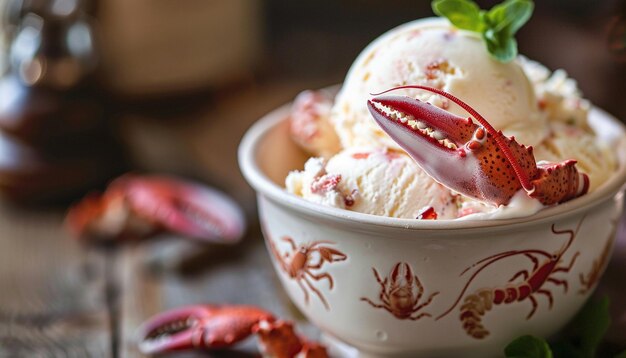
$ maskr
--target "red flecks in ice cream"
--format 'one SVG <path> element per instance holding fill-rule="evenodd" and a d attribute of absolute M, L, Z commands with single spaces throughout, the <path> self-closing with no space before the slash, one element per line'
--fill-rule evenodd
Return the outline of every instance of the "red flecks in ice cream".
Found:
<path fill-rule="evenodd" d="M 388 151 L 390 152 L 386 152 L 385 155 L 388 160 L 391 161 L 401 158 L 401 154 L 397 152 L 393 151 Z"/>
<path fill-rule="evenodd" d="M 429 207 L 420 212 L 416 218 L 416 219 L 421 220 L 436 220 L 438 216 L 436 212 L 433 207 Z"/>
<path fill-rule="evenodd" d="M 352 158 L 359 160 L 360 159 L 367 159 L 371 154 L 372 153 L 364 152 L 362 153 L 356 153 L 352 154 Z"/>
<path fill-rule="evenodd" d="M 318 135 L 318 123 L 323 113 L 321 113 L 321 109 L 328 100 L 318 92 L 312 91 L 304 91 L 295 99 L 290 118 L 290 129 L 292 134 L 299 139 L 305 142 L 308 142 Z"/>
<path fill-rule="evenodd" d="M 450 63 L 445 59 L 438 59 L 433 61 L 426 65 L 425 73 L 428 80 L 432 80 L 438 78 L 442 74 L 450 74 L 452 75 L 456 73 L 455 67 L 450 65 Z"/>
<path fill-rule="evenodd" d="M 425 72 L 427 79 L 432 80 L 437 78 L 440 67 L 442 60 L 436 60 L 427 64 Z"/>
<path fill-rule="evenodd" d="M 580 99 L 576 99 L 574 103 L 574 107 L 577 109 L 583 108 L 582 107 L 582 101 Z"/>
<path fill-rule="evenodd" d="M 457 34 L 455 30 L 451 30 L 443 34 L 444 40 L 449 41 L 453 39 Z"/>
<path fill-rule="evenodd" d="M 335 189 L 341 180 L 341 175 L 335 174 L 326 174 L 319 177 L 314 181 L 312 182 L 311 187 L 311 192 L 317 194 L 322 194 Z"/>
<path fill-rule="evenodd" d="M 457 215 L 459 218 L 462 217 L 473 214 L 482 212 L 476 208 L 470 207 L 466 207 L 468 208 L 463 208 L 459 210 Z"/>
<path fill-rule="evenodd" d="M 445 110 L 449 109 L 450 105 L 450 104 L 449 100 L 445 99 L 443 99 L 441 103 L 441 108 Z"/>
<path fill-rule="evenodd" d="M 346 207 L 350 207 L 354 205 L 355 203 L 355 199 L 358 194 L 358 190 L 357 189 L 353 189 L 351 193 L 348 195 L 344 197 L 344 203 Z"/>
<path fill-rule="evenodd" d="M 547 106 L 547 103 L 545 99 L 542 99 L 538 100 L 538 106 L 540 110 L 545 110 Z"/>
<path fill-rule="evenodd" d="M 421 30 L 419 29 L 414 29 L 416 30 L 412 30 L 408 35 L 408 36 L 407 40 L 409 41 L 421 35 Z"/>

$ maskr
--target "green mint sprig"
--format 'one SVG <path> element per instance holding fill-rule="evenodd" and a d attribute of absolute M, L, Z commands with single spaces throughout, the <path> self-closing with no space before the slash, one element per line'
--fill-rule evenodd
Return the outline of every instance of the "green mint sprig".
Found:
<path fill-rule="evenodd" d="M 517 43 L 514 37 L 515 33 L 528 21 L 532 14 L 535 4 L 530 0 L 507 0 L 487 11 L 481 9 L 471 0 L 433 0 L 432 7 L 435 14 L 447 18 L 456 28 L 480 33 L 486 44 L 488 52 L 497 60 L 501 62 L 509 62 L 517 56 Z"/>
<path fill-rule="evenodd" d="M 564 331 L 561 339 L 555 342 L 549 343 L 543 339 L 529 335 L 522 336 L 509 343 L 505 349 L 505 357 L 510 358 L 597 358 L 597 350 L 602 340 L 610 325 L 609 304 L 608 298 L 604 297 L 603 299 L 597 300 L 589 300 L 586 304 Z M 626 352 L 622 352 L 613 358 L 626 358 Z"/>
<path fill-rule="evenodd" d="M 529 335 L 525 335 L 516 339 L 507 345 L 505 349 L 505 356 L 508 358 L 553 358 L 552 352 L 548 344 L 545 340 Z"/>

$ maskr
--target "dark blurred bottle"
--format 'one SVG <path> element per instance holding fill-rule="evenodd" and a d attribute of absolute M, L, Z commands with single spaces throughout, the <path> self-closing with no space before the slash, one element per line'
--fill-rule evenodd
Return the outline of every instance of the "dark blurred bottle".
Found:
<path fill-rule="evenodd" d="M 23 202 L 44 202 L 69 200 L 104 182 L 122 170 L 119 146 L 112 136 L 94 79 L 99 57 L 91 13 L 95 7 L 91 0 L 12 0 L 7 3 L 5 31 L 9 36 L 7 70 L 0 82 L 0 189 L 6 197 Z"/>

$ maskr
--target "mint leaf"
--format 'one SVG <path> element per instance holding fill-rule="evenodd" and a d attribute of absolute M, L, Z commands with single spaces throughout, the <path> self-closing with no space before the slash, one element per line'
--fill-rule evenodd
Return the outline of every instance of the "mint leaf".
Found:
<path fill-rule="evenodd" d="M 609 306 L 609 301 L 607 297 L 597 300 L 588 300 L 586 304 L 561 334 L 562 338 L 548 346 L 546 342 L 538 338 L 531 336 L 523 336 L 518 338 L 509 344 L 505 349 L 505 353 L 507 357 L 525 358 L 545 357 L 564 358 L 595 358 L 597 353 L 597 349 L 610 325 Z M 623 352 L 613 358 L 626 358 L 626 352 Z M 540 355 L 549 353 L 551 355 Z"/>
<path fill-rule="evenodd" d="M 533 12 L 534 4 L 529 0 L 508 0 L 503 3 L 495 6 L 485 15 L 491 25 L 492 24 L 495 31 L 506 31 L 509 36 L 513 36 L 530 18 Z"/>
<path fill-rule="evenodd" d="M 482 19 L 480 8 L 474 3 L 468 0 L 436 0 L 432 2 L 432 8 L 435 14 L 447 18 L 456 28 L 477 32 L 482 32 L 484 29 L 484 23 Z"/>
<path fill-rule="evenodd" d="M 554 358 L 585 358 L 582 353 L 578 350 L 569 342 L 558 341 L 550 344 L 553 354 Z"/>
<path fill-rule="evenodd" d="M 507 358 L 553 358 L 550 348 L 545 340 L 530 335 L 526 335 L 518 338 L 513 341 L 506 346 L 504 351 Z"/>
<path fill-rule="evenodd" d="M 510 61 L 514 59 L 517 55 L 517 44 L 515 39 L 502 32 L 499 33 L 489 29 L 483 35 L 487 48 L 490 54 L 496 59 L 501 62 L 505 63 Z"/>
<path fill-rule="evenodd" d="M 435 14 L 446 18 L 457 28 L 480 33 L 485 41 L 488 52 L 497 60 L 503 62 L 509 62 L 517 56 L 517 44 L 514 38 L 515 33 L 528 21 L 532 14 L 535 4 L 530 0 L 507 0 L 503 3 L 495 6 L 487 12 L 481 9 L 473 2 L 469 0 L 433 0 L 432 7 Z"/>
<path fill-rule="evenodd" d="M 572 327 L 576 327 L 576 338 L 578 338 L 580 343 L 578 347 L 584 357 L 591 358 L 595 356 L 596 350 L 602 339 L 608 329 L 610 324 L 609 305 L 609 299 L 605 297 L 598 301 L 589 300 L 573 320 Z"/>

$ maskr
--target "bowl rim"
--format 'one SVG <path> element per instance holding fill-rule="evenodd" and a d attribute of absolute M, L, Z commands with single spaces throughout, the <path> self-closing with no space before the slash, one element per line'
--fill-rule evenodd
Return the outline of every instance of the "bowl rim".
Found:
<path fill-rule="evenodd" d="M 254 123 L 246 132 L 239 145 L 238 152 L 238 160 L 240 168 L 244 177 L 257 193 L 261 194 L 286 207 L 306 216 L 312 216 L 323 219 L 338 220 L 360 225 L 397 228 L 414 231 L 430 231 L 457 230 L 487 228 L 499 228 L 542 223 L 548 221 L 552 221 L 586 211 L 607 201 L 626 188 L 626 165 L 622 164 L 618 169 L 616 174 L 593 192 L 559 205 L 543 209 L 532 215 L 522 217 L 506 219 L 429 220 L 422 220 L 386 217 L 346 210 L 311 202 L 288 192 L 268 178 L 262 171 L 257 162 L 257 149 L 271 130 L 287 120 L 291 106 L 290 102 L 271 111 Z M 626 148 L 626 126 L 609 113 L 597 107 L 592 107 L 592 112 L 614 125 L 619 126 L 623 132 L 617 146 Z"/>

